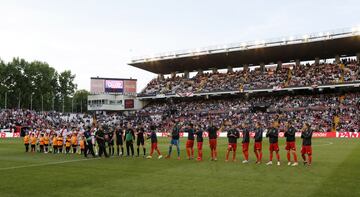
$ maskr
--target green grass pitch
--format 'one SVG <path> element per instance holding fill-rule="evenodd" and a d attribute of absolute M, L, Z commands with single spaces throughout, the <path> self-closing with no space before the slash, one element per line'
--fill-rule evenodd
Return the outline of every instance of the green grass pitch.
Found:
<path fill-rule="evenodd" d="M 107 159 L 91 159 L 85 160 L 83 156 L 77 155 L 60 155 L 33 153 L 25 153 L 21 139 L 0 139 L 0 197 L 15 196 L 62 196 L 197 196 L 291 196 L 347 196 L 360 196 L 360 139 L 313 139 L 313 164 L 310 168 L 302 165 L 295 167 L 287 166 L 286 155 L 283 138 L 280 142 L 282 166 L 268 166 L 264 164 L 268 159 L 268 140 L 263 141 L 263 165 L 254 165 L 254 155 L 252 151 L 253 141 L 250 145 L 250 164 L 241 164 L 242 157 L 240 143 L 238 143 L 237 162 L 224 162 L 227 141 L 223 138 L 218 140 L 218 153 L 219 161 L 215 162 L 209 161 L 209 154 L 208 141 L 204 141 L 204 161 L 200 162 L 186 160 L 185 143 L 186 139 L 181 139 L 181 161 L 176 160 L 173 149 L 173 158 L 166 160 L 135 158 L 123 158 L 115 157 Z M 159 138 L 159 147 L 164 156 L 168 149 L 168 138 Z M 300 141 L 298 138 L 297 142 L 298 154 L 300 148 Z M 146 146 L 149 152 L 149 141 Z"/>

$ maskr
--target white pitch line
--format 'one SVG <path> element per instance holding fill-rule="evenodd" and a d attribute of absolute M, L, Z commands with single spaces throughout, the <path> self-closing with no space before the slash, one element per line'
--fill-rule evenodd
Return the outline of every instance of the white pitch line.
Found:
<path fill-rule="evenodd" d="M 68 163 L 78 162 L 82 161 L 86 161 L 91 160 L 98 159 L 100 158 L 91 158 L 87 159 L 73 160 L 66 161 L 52 162 L 36 164 L 27 165 L 17 166 L 2 168 L 0 168 L 0 171 L 16 169 L 32 167 L 46 166 L 50 165 L 54 165 Z"/>
<path fill-rule="evenodd" d="M 333 145 L 333 142 L 328 142 L 325 144 L 316 144 L 311 146 L 322 146 Z"/>

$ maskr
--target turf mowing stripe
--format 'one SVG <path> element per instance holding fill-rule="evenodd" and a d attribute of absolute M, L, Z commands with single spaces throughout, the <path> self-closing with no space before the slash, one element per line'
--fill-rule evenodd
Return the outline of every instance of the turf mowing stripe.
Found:
<path fill-rule="evenodd" d="M 60 164 L 69 163 L 84 161 L 99 159 L 101 158 L 90 158 L 88 159 L 73 160 L 67 161 L 52 162 L 37 164 L 25 165 L 21 166 L 17 166 L 4 168 L 0 168 L 0 172 L 1 171 L 16 169 L 22 168 L 35 167 L 44 166 Z"/>

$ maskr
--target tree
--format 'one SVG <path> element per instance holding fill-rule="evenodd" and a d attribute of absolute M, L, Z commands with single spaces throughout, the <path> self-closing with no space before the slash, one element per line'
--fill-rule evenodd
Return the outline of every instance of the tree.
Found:
<path fill-rule="evenodd" d="M 5 72 L 4 85 L 5 83 L 5 94 L 7 94 L 7 107 L 10 108 L 18 108 L 28 104 L 28 100 L 23 100 L 25 94 L 26 96 L 30 85 L 28 80 L 26 76 L 24 74 L 24 69 L 27 64 L 28 64 L 24 59 L 14 58 L 13 60 L 6 65 Z"/>
<path fill-rule="evenodd" d="M 14 58 L 11 62 L 6 63 L 0 59 L 0 108 L 5 107 L 5 99 L 7 108 L 25 108 L 29 109 L 31 108 L 38 111 L 48 111 L 50 110 L 63 111 L 63 104 L 65 104 L 64 108 L 66 112 L 71 110 L 71 102 L 69 98 L 73 96 L 77 86 L 74 82 L 75 76 L 69 71 L 65 71 L 59 74 L 55 69 L 45 62 L 36 61 L 28 62 L 23 59 L 18 58 Z"/>
<path fill-rule="evenodd" d="M 71 103 L 69 99 L 69 96 L 73 96 L 74 93 L 77 87 L 78 86 L 74 83 L 75 75 L 72 74 L 70 70 L 66 70 L 66 71 L 61 72 L 59 76 L 59 92 L 61 97 L 62 105 L 62 111 L 71 111 Z"/>
<path fill-rule="evenodd" d="M 73 97 L 74 101 L 74 112 L 78 112 L 82 113 L 87 112 L 87 100 L 88 96 L 90 93 L 86 90 L 83 89 L 81 90 L 76 91 Z"/>
<path fill-rule="evenodd" d="M 8 78 L 6 71 L 6 65 L 0 58 L 0 95 L 1 93 L 0 98 L 0 108 L 3 108 L 5 105 L 5 94 L 7 87 L 6 83 L 6 79 Z"/>
<path fill-rule="evenodd" d="M 44 111 L 43 110 L 47 111 L 52 109 L 53 96 L 56 96 L 56 90 L 58 86 L 57 84 L 58 76 L 56 70 L 48 65 L 49 64 L 41 62 L 35 61 L 26 66 L 24 70 L 24 75 L 26 76 L 29 83 L 29 87 L 30 99 L 32 93 L 33 101 L 33 109 L 40 111 Z"/>

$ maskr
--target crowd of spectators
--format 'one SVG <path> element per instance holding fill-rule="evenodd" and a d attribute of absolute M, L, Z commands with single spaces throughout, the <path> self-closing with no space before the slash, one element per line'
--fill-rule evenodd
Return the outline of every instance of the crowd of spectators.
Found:
<path fill-rule="evenodd" d="M 358 94 L 352 94 L 342 98 L 342 102 L 339 106 L 339 114 L 341 114 L 341 116 L 339 116 L 338 123 L 336 126 L 336 130 L 339 131 L 355 131 L 360 132 L 360 114 L 359 116 L 360 108 L 360 95 Z"/>
<path fill-rule="evenodd" d="M 0 112 L 0 129 L 6 129 L 13 128 L 16 126 L 24 126 L 34 128 L 40 127 L 42 128 L 46 128 L 61 127 L 65 125 L 69 127 L 82 127 L 86 125 L 84 124 L 89 124 L 92 119 L 91 115 L 79 114 L 73 114 L 54 112 L 38 112 L 30 110 L 22 109 L 2 109 Z"/>
<path fill-rule="evenodd" d="M 256 122 L 260 122 L 264 127 L 268 127 L 271 121 L 277 119 L 281 121 L 281 127 L 283 127 L 285 122 L 291 120 L 296 129 L 300 129 L 304 122 L 314 126 L 317 131 L 325 132 L 337 130 L 338 131 L 360 131 L 360 124 L 358 115 L 360 112 L 360 93 L 346 94 L 341 96 L 336 94 L 307 95 L 293 96 L 270 96 L 235 98 L 214 99 L 200 100 L 156 102 L 149 105 L 138 112 L 138 116 L 142 116 L 151 118 L 156 117 L 157 121 L 164 126 L 171 120 L 180 120 L 183 122 L 195 122 L 201 124 L 206 127 L 211 119 L 215 125 L 220 126 L 224 120 L 230 120 L 235 124 L 239 125 L 246 122 L 250 128 L 254 127 Z"/>
<path fill-rule="evenodd" d="M 130 123 L 135 127 L 141 124 L 146 128 L 152 125 L 156 126 L 160 131 L 169 131 L 172 121 L 179 121 L 185 123 L 192 122 L 206 128 L 211 122 L 219 127 L 226 120 L 230 120 L 233 124 L 240 125 L 245 123 L 251 128 L 255 127 L 255 122 L 259 122 L 266 129 L 273 120 L 279 120 L 281 124 L 279 129 L 284 129 L 285 123 L 290 120 L 296 129 L 300 129 L 305 122 L 313 126 L 315 130 L 323 132 L 334 131 L 343 131 L 360 132 L 360 93 L 348 93 L 346 94 L 333 94 L 301 95 L 291 96 L 287 95 L 271 96 L 267 95 L 259 96 L 253 96 L 245 95 L 239 98 L 238 96 L 230 96 L 222 98 L 206 98 L 154 101 L 142 109 L 132 114 L 127 115 L 114 113 L 112 114 L 96 114 L 94 120 L 92 115 L 80 114 L 66 114 L 55 112 L 46 112 L 42 113 L 28 110 L 11 110 L 9 109 L 0 111 L 0 129 L 12 128 L 19 125 L 34 128 L 61 128 L 65 126 L 68 128 L 82 128 L 96 121 L 101 124 L 113 126 L 121 124 Z"/>
<path fill-rule="evenodd" d="M 267 67 L 262 71 L 261 68 L 257 67 L 250 69 L 249 68 L 235 71 L 230 71 L 226 73 L 215 72 L 209 73 L 202 73 L 200 72 L 191 78 L 186 78 L 183 76 L 178 76 L 166 78 L 157 78 L 152 80 L 143 91 L 141 95 L 172 94 L 190 92 L 194 93 L 207 92 L 230 91 L 234 91 L 260 89 L 275 89 L 289 87 L 314 86 L 336 84 L 360 80 L 360 65 L 353 60 L 347 60 L 345 58 L 341 64 L 335 64 L 323 63 L 318 65 L 312 64 L 307 64 L 298 66 L 292 65 L 287 65 L 280 67 L 275 66 Z"/>

